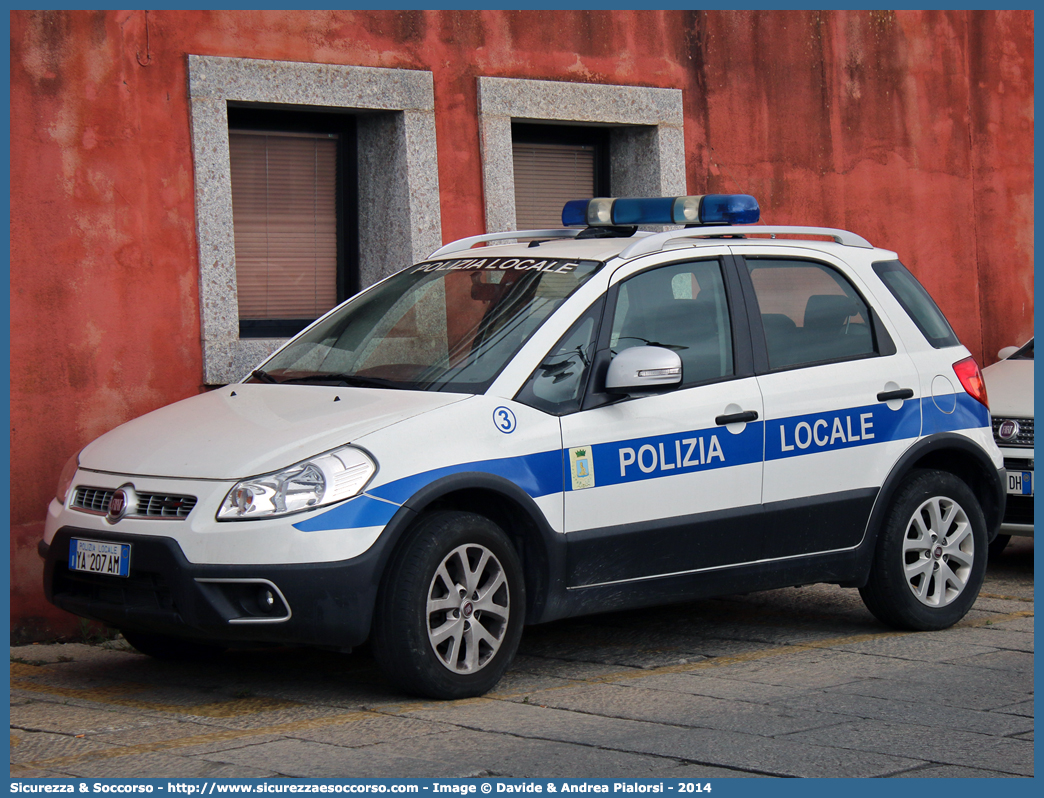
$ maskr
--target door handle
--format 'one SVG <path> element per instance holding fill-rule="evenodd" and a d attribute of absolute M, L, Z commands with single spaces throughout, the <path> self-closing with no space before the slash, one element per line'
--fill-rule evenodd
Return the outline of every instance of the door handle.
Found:
<path fill-rule="evenodd" d="M 877 401 L 884 402 L 897 399 L 904 400 L 913 398 L 914 394 L 913 390 L 908 388 L 889 391 L 884 391 L 877 394 Z"/>
<path fill-rule="evenodd" d="M 715 420 L 716 425 L 725 425 L 733 423 L 750 422 L 757 420 L 758 416 L 757 411 L 744 411 L 742 412 L 717 416 Z"/>

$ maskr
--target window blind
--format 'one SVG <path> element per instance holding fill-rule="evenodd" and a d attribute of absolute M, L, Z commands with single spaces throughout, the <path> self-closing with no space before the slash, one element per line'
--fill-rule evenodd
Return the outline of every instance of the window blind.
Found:
<path fill-rule="evenodd" d="M 594 197 L 595 180 L 595 148 L 588 145 L 514 142 L 513 148 L 516 223 L 518 229 L 535 229 L 560 228 L 562 207 L 569 200 Z"/>
<path fill-rule="evenodd" d="M 239 312 L 239 319 L 314 319 L 337 304 L 337 222 L 336 189 L 337 139 L 331 134 L 278 133 L 229 130 L 233 219 Z"/>

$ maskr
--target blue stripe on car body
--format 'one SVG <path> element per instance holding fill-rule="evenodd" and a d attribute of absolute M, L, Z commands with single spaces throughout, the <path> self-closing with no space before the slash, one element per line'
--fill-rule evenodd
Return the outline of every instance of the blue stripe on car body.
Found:
<path fill-rule="evenodd" d="M 917 437 L 936 433 L 990 427 L 989 410 L 966 393 L 957 393 L 954 412 L 943 413 L 931 397 L 905 402 L 899 410 L 892 410 L 882 403 L 836 411 L 748 423 L 738 435 L 720 427 L 596 444 L 591 447 L 597 488 L 606 486 L 759 462 L 762 457 L 772 460 Z M 400 506 L 424 487 L 443 477 L 466 472 L 479 472 L 501 476 L 522 488 L 533 498 L 573 490 L 566 473 L 567 450 L 554 450 L 521 456 L 461 463 L 411 475 L 385 484 L 334 507 L 328 511 L 293 526 L 305 532 L 380 526 L 387 524 Z"/>

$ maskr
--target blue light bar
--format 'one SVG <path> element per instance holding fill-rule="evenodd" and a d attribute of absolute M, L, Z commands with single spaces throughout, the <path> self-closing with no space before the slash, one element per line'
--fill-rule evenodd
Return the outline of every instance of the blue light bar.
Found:
<path fill-rule="evenodd" d="M 760 211 L 755 197 L 741 195 L 706 195 L 652 198 L 600 198 L 568 201 L 563 208 L 562 221 L 564 226 L 629 226 L 646 224 L 719 225 L 752 224 L 760 220 Z"/>
<path fill-rule="evenodd" d="M 673 219 L 674 198 L 621 198 L 614 202 L 612 208 L 612 219 L 614 224 L 625 225 L 636 225 L 646 223 L 652 223 L 649 219 Z"/>
<path fill-rule="evenodd" d="M 705 195 L 702 200 L 700 208 L 700 220 L 702 224 L 752 224 L 758 222 L 760 217 L 760 210 L 756 199 L 749 195 Z"/>
<path fill-rule="evenodd" d="M 587 207 L 590 200 L 574 200 L 566 203 L 562 212 L 562 224 L 567 227 L 587 224 Z"/>

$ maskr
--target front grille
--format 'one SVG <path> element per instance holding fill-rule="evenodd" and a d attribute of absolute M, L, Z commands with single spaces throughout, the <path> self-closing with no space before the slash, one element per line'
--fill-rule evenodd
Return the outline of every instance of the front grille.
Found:
<path fill-rule="evenodd" d="M 993 417 L 992 421 L 994 438 L 999 446 L 1008 447 L 1021 447 L 1030 448 L 1034 446 L 1034 418 Z M 1018 432 L 1014 438 L 1006 440 L 1001 439 L 998 434 L 1001 425 L 1007 421 L 1015 422 L 1018 426 Z"/>
<path fill-rule="evenodd" d="M 106 514 L 110 499 L 115 491 L 88 487 L 79 487 L 76 492 L 71 507 L 82 510 L 93 513 Z"/>
<path fill-rule="evenodd" d="M 141 492 L 135 494 L 137 498 L 137 505 L 128 509 L 127 517 L 181 519 L 186 518 L 197 503 L 197 497 Z M 105 489 L 80 486 L 75 492 L 71 507 L 84 512 L 102 515 L 106 514 L 115 489 Z"/>
<path fill-rule="evenodd" d="M 196 504 L 196 497 L 159 494 L 139 494 L 138 508 L 136 514 L 145 517 L 185 518 Z"/>

